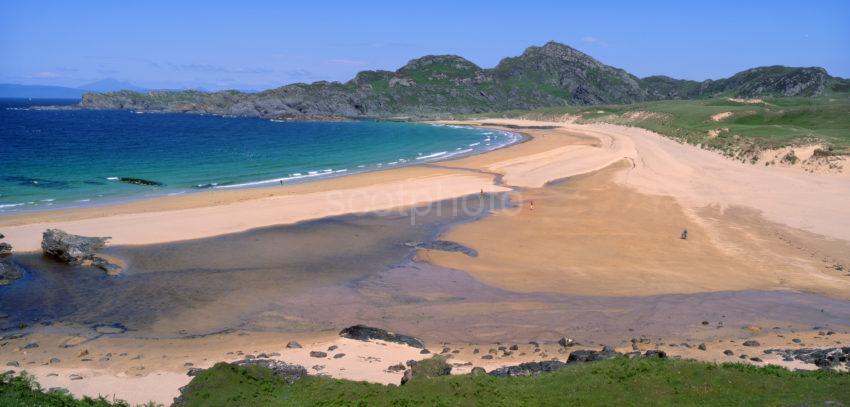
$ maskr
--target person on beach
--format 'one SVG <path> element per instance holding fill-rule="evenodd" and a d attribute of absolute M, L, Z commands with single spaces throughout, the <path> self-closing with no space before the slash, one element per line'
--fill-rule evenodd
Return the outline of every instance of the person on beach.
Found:
<path fill-rule="evenodd" d="M 283 185 L 283 180 L 278 181 L 280 182 L 280 185 Z"/>
<path fill-rule="evenodd" d="M 530 210 L 532 210 L 533 212 L 534 208 L 534 202 L 532 201 L 530 201 L 530 207 L 529 205 Z"/>
<path fill-rule="evenodd" d="M 686 228 L 685 228 L 682 233 L 680 237 L 683 240 L 687 240 L 688 236 L 688 232 Z"/>

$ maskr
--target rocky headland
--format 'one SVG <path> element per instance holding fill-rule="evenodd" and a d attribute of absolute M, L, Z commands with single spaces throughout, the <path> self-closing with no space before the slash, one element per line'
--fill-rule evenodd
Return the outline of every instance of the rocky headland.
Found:
<path fill-rule="evenodd" d="M 120 109 L 149 112 L 178 112 L 267 118 L 277 120 L 344 120 L 348 118 L 390 117 L 431 118 L 463 114 L 574 105 L 619 104 L 647 101 L 704 98 L 722 95 L 743 98 L 770 96 L 817 96 L 829 91 L 850 90 L 850 81 L 829 75 L 823 68 L 772 66 L 753 68 L 723 79 L 699 81 L 675 79 L 664 76 L 638 77 L 622 69 L 607 65 L 582 52 L 563 44 L 550 42 L 542 46 L 528 47 L 521 56 L 505 58 L 492 68 L 483 68 L 462 57 L 454 55 L 430 55 L 412 60 L 396 71 L 362 71 L 345 83 L 321 81 L 309 84 L 297 83 L 255 93 L 234 91 L 206 92 L 192 90 L 174 91 L 85 93 L 80 104 L 82 108 L 105 109 Z"/>

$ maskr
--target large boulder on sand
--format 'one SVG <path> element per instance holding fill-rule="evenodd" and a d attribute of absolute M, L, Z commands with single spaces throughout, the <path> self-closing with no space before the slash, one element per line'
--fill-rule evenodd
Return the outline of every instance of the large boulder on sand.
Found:
<path fill-rule="evenodd" d="M 56 229 L 48 229 L 43 234 L 42 248 L 45 255 L 67 264 L 76 265 L 87 265 L 99 268 L 105 271 L 108 276 L 117 276 L 122 272 L 123 267 L 110 261 L 106 258 L 99 256 L 97 252 L 105 246 L 110 237 L 88 237 L 69 234 L 63 231 Z"/>
<path fill-rule="evenodd" d="M 613 347 L 608 346 L 604 346 L 601 351 L 587 350 L 580 350 L 569 353 L 567 363 L 573 363 L 590 362 L 611 359 L 621 356 L 621 353 L 615 351 Z"/>
<path fill-rule="evenodd" d="M 417 348 L 424 349 L 426 345 L 420 340 L 410 336 L 394 333 L 378 328 L 370 327 L 363 325 L 354 325 L 342 330 L 339 334 L 342 337 L 361 341 L 378 340 L 403 344 Z"/>
<path fill-rule="evenodd" d="M 86 261 L 93 261 L 96 257 L 96 253 L 105 246 L 110 237 L 88 237 L 69 234 L 59 229 L 48 229 L 43 234 L 43 240 L 41 246 L 44 254 L 55 259 L 68 264 L 77 265 L 81 264 Z"/>

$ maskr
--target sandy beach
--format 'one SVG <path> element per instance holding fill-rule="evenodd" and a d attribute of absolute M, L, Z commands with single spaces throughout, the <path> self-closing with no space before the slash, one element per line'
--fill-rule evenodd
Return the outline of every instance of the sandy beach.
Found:
<path fill-rule="evenodd" d="M 385 210 L 458 197 L 478 192 L 507 191 L 505 186 L 538 188 L 551 181 L 594 172 L 622 160 L 630 161 L 633 168 L 618 172 L 617 183 L 645 194 L 674 197 L 681 205 L 692 208 L 741 206 L 757 210 L 769 220 L 835 239 L 850 240 L 850 207 L 844 204 L 850 190 L 850 175 L 820 175 L 787 168 L 766 168 L 740 163 L 690 145 L 684 145 L 642 129 L 604 124 L 580 125 L 567 123 L 496 119 L 472 122 L 448 122 L 456 124 L 518 127 L 535 138 L 531 141 L 469 158 L 395 170 L 374 172 L 291 186 L 197 193 L 184 196 L 166 197 L 109 206 L 18 214 L 0 217 L 0 224 L 11 243 L 21 251 L 38 250 L 41 232 L 50 226 L 85 235 L 113 236 L 112 244 L 147 244 L 192 239 L 342 214 Z M 501 174 L 504 186 L 494 185 L 494 175 Z M 555 127 L 545 130 L 522 127 Z M 172 225 L 166 231 L 158 225 Z M 817 194 L 818 200 L 808 199 Z"/>
<path fill-rule="evenodd" d="M 850 341 L 840 304 L 850 298 L 850 176 L 813 174 L 793 168 L 764 167 L 745 164 L 639 129 L 615 125 L 488 119 L 453 123 L 519 131 L 531 137 L 529 141 L 487 153 L 455 160 L 282 187 L 208 192 L 107 206 L 0 216 L 0 229 L 18 252 L 38 251 L 43 230 L 56 227 L 78 235 L 111 236 L 113 246 L 139 246 L 140 257 L 146 245 L 159 245 L 154 253 L 187 252 L 195 240 L 341 215 L 385 211 L 405 216 L 405 210 L 438 201 L 510 192 L 516 206 L 490 209 L 489 217 L 464 219 L 458 224 L 436 222 L 440 238 L 474 249 L 478 255 L 419 248 L 411 262 L 375 276 L 355 269 L 324 274 L 319 282 L 282 275 L 290 290 L 278 289 L 260 274 L 244 274 L 243 293 L 235 288 L 213 299 L 202 297 L 186 309 L 196 313 L 152 322 L 157 332 L 173 333 L 180 327 L 212 329 L 199 321 L 196 327 L 186 322 L 219 315 L 238 321 L 249 310 L 263 316 L 236 330 L 197 337 L 141 338 L 143 331 L 94 336 L 88 327 L 62 322 L 31 328 L 24 337 L 4 339 L 0 361 L 34 374 L 45 388 L 64 387 L 79 395 L 112 394 L 135 403 L 151 400 L 167 404 L 189 380 L 186 370 L 265 353 L 307 367 L 313 374 L 397 384 L 402 372 L 387 371 L 389 366 L 426 357 L 417 349 L 390 343 L 353 341 L 337 337 L 339 325 L 353 320 L 428 332 L 425 342 L 435 354 L 447 347 L 457 372 L 567 356 L 556 341 L 563 334 L 598 342 L 612 340 L 617 349 L 630 352 L 629 335 L 646 335 L 638 349 L 663 349 L 672 355 L 714 361 L 738 361 L 742 352 L 770 363 L 801 367 L 761 352 L 771 347 L 834 346 Z M 722 324 L 724 302 L 746 310 L 747 293 L 736 300 L 699 296 L 740 292 L 794 294 L 799 311 L 764 313 L 757 307 L 776 308 L 768 300 Z M 380 249 L 363 235 L 389 233 L 392 225 L 351 222 L 325 233 L 332 236 L 349 229 L 362 240 L 337 249 L 348 263 L 364 261 L 361 253 Z M 181 271 L 249 267 L 220 257 L 205 261 L 163 256 Z M 289 247 L 306 232 L 296 231 L 279 243 L 294 252 L 314 250 L 335 241 L 309 235 L 316 247 Z M 482 360 L 480 355 L 508 340 L 519 342 L 518 352 Z M 834 332 L 827 335 L 808 322 L 822 317 Z M 623 321 L 644 318 L 657 335 Z M 763 346 L 744 349 L 740 343 L 742 338 L 757 338 Z M 308 352 L 337 347 L 324 358 L 311 357 Z M 667 316 L 684 304 L 691 308 L 678 319 Z M 289 340 L 299 340 L 303 349 L 285 349 Z M 263 272 L 283 267 L 276 264 L 255 266 Z M 149 276 L 171 271 L 150 266 Z M 295 330 L 276 332 L 278 326 L 297 326 Z M 536 351 L 526 342 L 543 341 Z M 810 300 L 822 297 L 826 307 Z M 259 238 L 250 234 L 237 242 Z M 679 239 L 685 228 L 689 239 Z"/>

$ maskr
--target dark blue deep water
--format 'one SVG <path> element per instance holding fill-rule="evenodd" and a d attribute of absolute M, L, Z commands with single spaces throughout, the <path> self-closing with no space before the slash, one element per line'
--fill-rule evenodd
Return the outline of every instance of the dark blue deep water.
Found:
<path fill-rule="evenodd" d="M 82 206 L 118 200 L 187 193 L 204 189 L 232 188 L 292 183 L 432 161 L 490 150 L 518 140 L 518 135 L 499 131 L 452 126 L 368 121 L 348 122 L 281 122 L 252 118 L 235 118 L 182 114 L 144 114 L 128 111 L 86 110 L 29 110 L 32 105 L 72 104 L 77 101 L 0 99 L 0 213 L 6 213 L 72 206 Z M 120 182 L 119 178 L 143 179 L 163 184 L 157 187 Z"/>

